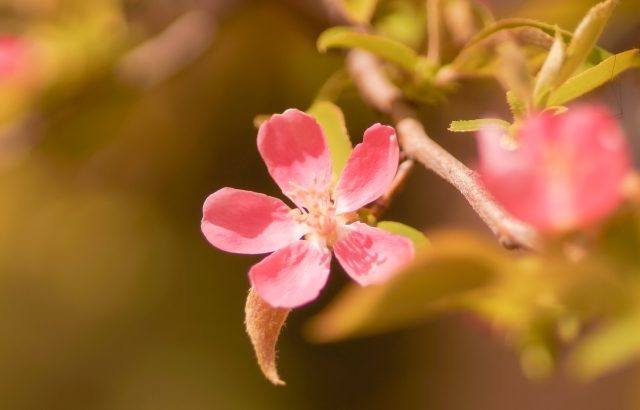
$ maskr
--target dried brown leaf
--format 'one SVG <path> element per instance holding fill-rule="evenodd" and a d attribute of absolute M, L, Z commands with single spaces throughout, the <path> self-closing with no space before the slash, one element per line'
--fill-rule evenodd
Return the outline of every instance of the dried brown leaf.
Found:
<path fill-rule="evenodd" d="M 251 288 L 248 295 L 245 307 L 245 325 L 256 354 L 258 364 L 265 377 L 275 385 L 285 385 L 285 383 L 278 374 L 276 360 L 276 346 L 279 335 L 289 313 L 291 309 L 278 308 L 274 308 L 266 302 Z"/>

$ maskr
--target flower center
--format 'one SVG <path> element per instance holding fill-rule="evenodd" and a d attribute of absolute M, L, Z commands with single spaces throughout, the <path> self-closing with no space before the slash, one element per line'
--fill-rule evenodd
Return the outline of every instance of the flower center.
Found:
<path fill-rule="evenodd" d="M 292 198 L 299 206 L 298 210 L 294 210 L 294 216 L 297 221 L 308 226 L 310 231 L 306 236 L 306 239 L 317 240 L 329 247 L 334 243 L 337 238 L 338 226 L 338 221 L 336 217 L 335 206 L 329 189 L 321 190 L 310 190 L 298 190 Z"/>
<path fill-rule="evenodd" d="M 309 229 L 309 233 L 305 235 L 305 239 L 315 240 L 330 248 L 338 238 L 338 227 L 346 222 L 346 219 L 336 214 L 335 202 L 332 197 L 332 188 L 327 184 L 319 183 L 312 183 L 313 188 L 305 188 L 292 184 L 293 189 L 286 194 L 298 205 L 298 209 L 292 211 L 294 218 L 299 222 L 307 225 Z"/>

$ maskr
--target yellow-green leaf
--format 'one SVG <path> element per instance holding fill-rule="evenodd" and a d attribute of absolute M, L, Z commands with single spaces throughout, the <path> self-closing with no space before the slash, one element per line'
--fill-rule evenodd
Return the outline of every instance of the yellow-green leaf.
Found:
<path fill-rule="evenodd" d="M 544 54 L 551 46 L 553 42 L 553 38 L 545 32 L 534 27 L 526 26 L 518 26 L 507 28 L 493 32 L 489 35 L 478 40 L 472 40 L 463 48 L 450 65 L 451 69 L 458 73 L 463 75 L 484 76 L 493 75 L 497 69 L 498 55 L 496 47 L 502 44 L 506 41 L 512 41 L 521 47 L 526 56 L 529 65 L 533 67 L 538 64 L 539 56 Z"/>
<path fill-rule="evenodd" d="M 398 222 L 390 221 L 382 221 L 377 224 L 377 227 L 391 233 L 407 237 L 413 242 L 414 248 L 416 252 L 420 252 L 426 249 L 427 246 L 429 246 L 429 242 L 425 235 L 420 231 L 407 225 Z"/>
<path fill-rule="evenodd" d="M 316 101 L 324 100 L 325 101 L 335 102 L 345 90 L 347 88 L 352 85 L 352 79 L 346 69 L 342 68 L 332 74 L 324 83 L 317 92 L 315 100 Z"/>
<path fill-rule="evenodd" d="M 499 126 L 508 130 L 511 125 L 509 122 L 499 119 L 490 118 L 492 119 L 459 120 L 452 121 L 448 129 L 453 132 L 473 132 L 478 131 L 485 127 L 489 125 Z"/>
<path fill-rule="evenodd" d="M 507 91 L 506 96 L 507 102 L 514 119 L 514 121 L 524 116 L 528 111 L 525 102 L 519 98 L 511 91 Z"/>
<path fill-rule="evenodd" d="M 578 26 L 575 31 L 573 37 L 566 50 L 566 59 L 556 79 L 555 85 L 558 86 L 575 73 L 583 62 L 591 52 L 602 32 L 611 14 L 613 9 L 617 4 L 619 0 L 606 0 L 590 9 Z"/>
<path fill-rule="evenodd" d="M 318 49 L 322 52 L 332 48 L 361 48 L 385 60 L 396 64 L 410 72 L 414 71 L 418 62 L 418 56 L 415 51 L 400 42 L 378 35 L 365 33 L 361 32 L 354 28 L 341 26 L 331 28 L 323 32 L 318 39 L 317 44 Z"/>
<path fill-rule="evenodd" d="M 529 58 L 534 59 L 552 46 L 557 27 L 531 19 L 515 18 L 510 18 L 497 21 L 479 32 L 465 47 L 454 60 L 451 66 L 455 71 L 466 75 L 489 75 L 494 72 L 486 67 L 495 59 L 494 47 L 506 39 L 511 39 L 521 46 L 530 45 L 532 49 L 527 51 Z M 596 65 L 612 54 L 598 47 L 593 47 L 587 56 L 585 63 L 589 66 Z M 559 32 L 565 43 L 571 42 L 573 36 L 570 32 L 560 29 L 556 32 Z"/>
<path fill-rule="evenodd" d="M 346 127 L 344 116 L 340 108 L 332 102 L 326 101 L 315 101 L 307 111 L 307 113 L 313 116 L 321 126 L 325 134 L 330 152 L 332 161 L 334 179 L 337 179 L 345 165 L 352 151 L 352 144 L 348 133 Z"/>
<path fill-rule="evenodd" d="M 633 312 L 615 320 L 592 334 L 577 347 L 570 358 L 570 368 L 577 377 L 584 379 L 592 379 L 640 357 L 640 312 Z"/>
<path fill-rule="evenodd" d="M 479 32 L 468 44 L 466 48 L 471 47 L 491 36 L 501 31 L 517 28 L 530 28 L 535 29 L 547 35 L 551 40 L 548 45 L 551 46 L 554 37 L 557 31 L 561 34 L 565 43 L 571 42 L 573 34 L 566 30 L 557 28 L 556 26 L 535 20 L 523 18 L 508 18 L 499 20 L 492 25 Z M 593 47 L 587 58 L 587 62 L 594 65 L 611 55 L 610 53 L 605 50 L 598 47 Z"/>
<path fill-rule="evenodd" d="M 309 337 L 313 340 L 323 342 L 334 341 L 347 338 L 375 334 L 408 326 L 444 309 L 455 307 L 456 298 L 489 284 L 496 275 L 508 266 L 505 251 L 483 238 L 463 232 L 450 232 L 432 236 L 433 246 L 418 254 L 413 265 L 383 284 L 367 287 L 349 286 L 322 312 L 311 320 L 307 329 Z"/>
<path fill-rule="evenodd" d="M 612 56 L 606 59 L 599 64 L 584 71 L 570 78 L 555 90 L 551 92 L 547 101 L 546 105 L 552 106 L 564 104 L 587 93 L 611 80 L 624 71 L 633 67 L 640 67 L 640 63 L 638 60 L 639 49 L 633 49 Z"/>
<path fill-rule="evenodd" d="M 566 55 L 566 46 L 559 31 L 556 31 L 555 40 L 548 54 L 542 67 L 536 76 L 536 80 L 534 88 L 534 103 L 538 107 L 541 101 L 547 94 L 552 87 L 565 61 Z"/>
<path fill-rule="evenodd" d="M 363 24 L 370 22 L 375 10 L 379 0 L 342 0 L 342 4 L 345 11 L 347 15 L 352 21 L 356 23 Z"/>
<path fill-rule="evenodd" d="M 398 2 L 387 5 L 390 10 L 385 10 L 384 14 L 376 18 L 375 25 L 376 32 L 384 36 L 398 41 L 414 49 L 418 49 L 424 40 L 426 29 L 426 22 L 424 17 L 425 9 L 421 5 L 414 2 Z"/>

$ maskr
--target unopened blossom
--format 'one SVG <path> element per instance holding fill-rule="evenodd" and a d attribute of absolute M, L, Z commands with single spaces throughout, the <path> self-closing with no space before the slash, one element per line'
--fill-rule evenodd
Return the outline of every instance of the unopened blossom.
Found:
<path fill-rule="evenodd" d="M 507 136 L 504 129 L 497 127 L 487 127 L 478 134 L 479 154 L 480 158 L 479 169 L 480 177 L 489 191 L 506 210 L 516 217 L 545 232 L 559 232 L 581 227 L 604 218 L 614 210 L 623 199 L 622 190 L 623 181 L 632 169 L 630 154 L 625 135 L 614 117 L 606 108 L 596 105 L 584 105 L 574 107 L 559 115 L 546 112 L 534 114 L 525 119 L 513 136 Z"/>
<path fill-rule="evenodd" d="M 298 110 L 290 109 L 281 114 L 275 115 L 261 125 L 258 134 L 258 149 L 270 174 L 282 191 L 296 206 L 292 209 L 279 199 L 258 193 L 230 188 L 223 188 L 207 197 L 203 207 L 202 232 L 211 244 L 225 251 L 247 254 L 272 253 L 250 268 L 249 275 L 252 286 L 260 296 L 272 306 L 291 308 L 302 305 L 316 298 L 328 279 L 332 251 L 348 275 L 362 286 L 382 282 L 414 258 L 414 249 L 410 240 L 357 221 L 356 211 L 381 196 L 392 182 L 398 166 L 399 148 L 393 128 L 378 124 L 366 129 L 362 143 L 356 146 L 336 183 L 332 185 L 332 165 L 326 139 L 321 128 L 314 118 Z"/>

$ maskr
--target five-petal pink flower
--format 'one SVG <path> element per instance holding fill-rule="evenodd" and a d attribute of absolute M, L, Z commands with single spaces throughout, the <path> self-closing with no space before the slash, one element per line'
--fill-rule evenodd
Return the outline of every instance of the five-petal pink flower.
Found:
<path fill-rule="evenodd" d="M 377 123 L 365 131 L 362 143 L 357 145 L 336 183 L 332 184 L 332 163 L 325 135 L 314 118 L 298 110 L 290 109 L 281 114 L 275 115 L 261 125 L 258 134 L 258 149 L 272 177 L 283 192 L 297 206 L 292 210 L 281 200 L 263 194 L 231 188 L 223 188 L 207 197 L 203 207 L 202 232 L 211 244 L 225 251 L 248 254 L 272 253 L 251 268 L 249 274 L 252 286 L 261 297 L 272 306 L 290 308 L 302 305 L 316 298 L 328 279 L 332 250 L 347 274 L 362 286 L 384 281 L 413 259 L 414 249 L 410 240 L 357 221 L 356 211 L 381 196 L 391 183 L 397 170 L 400 153 L 394 129 Z"/>
<path fill-rule="evenodd" d="M 499 127 L 487 127 L 478 134 L 480 162 L 479 173 L 483 182 L 492 195 L 514 216 L 545 232 L 559 232 L 580 227 L 599 220 L 611 213 L 623 200 L 622 187 L 623 181 L 632 169 L 629 150 L 624 133 L 607 109 L 596 105 L 575 106 L 563 114 L 555 115 L 548 112 L 534 114 L 524 120 L 515 136 L 515 147 L 508 140 L 505 130 Z"/>

